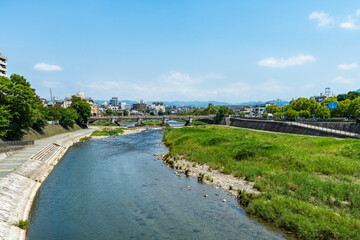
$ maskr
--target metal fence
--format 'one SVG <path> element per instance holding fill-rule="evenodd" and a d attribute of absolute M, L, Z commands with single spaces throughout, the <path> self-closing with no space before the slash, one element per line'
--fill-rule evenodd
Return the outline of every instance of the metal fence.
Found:
<path fill-rule="evenodd" d="M 5 152 L 7 152 L 17 150 L 25 147 L 30 145 L 34 145 L 34 141 L 7 141 L 3 142 L 0 142 L 0 153 Z"/>

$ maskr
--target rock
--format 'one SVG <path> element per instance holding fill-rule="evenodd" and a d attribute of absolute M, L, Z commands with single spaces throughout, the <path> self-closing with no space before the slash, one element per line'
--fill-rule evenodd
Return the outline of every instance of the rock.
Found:
<path fill-rule="evenodd" d="M 217 190 L 219 187 L 216 187 Z"/>
<path fill-rule="evenodd" d="M 190 186 L 187 186 L 187 188 L 190 188 Z"/>
<path fill-rule="evenodd" d="M 222 202 L 226 202 L 226 199 L 223 199 Z"/>
<path fill-rule="evenodd" d="M 238 205 L 234 205 L 234 207 L 240 207 Z"/>
<path fill-rule="evenodd" d="M 219 194 L 214 194 L 217 196 L 219 196 Z"/>
<path fill-rule="evenodd" d="M 205 193 L 204 197 L 208 197 L 207 193 L 206 195 Z"/>

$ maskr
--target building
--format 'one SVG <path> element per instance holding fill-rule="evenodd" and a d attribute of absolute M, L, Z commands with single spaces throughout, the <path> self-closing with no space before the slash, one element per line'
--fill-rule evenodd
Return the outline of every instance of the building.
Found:
<path fill-rule="evenodd" d="M 146 111 L 147 107 L 147 105 L 146 101 L 142 100 L 138 101 L 137 103 L 133 104 L 133 109 L 135 110 L 139 110 Z"/>
<path fill-rule="evenodd" d="M 320 95 L 315 95 L 310 97 L 310 99 L 314 99 L 315 100 L 319 103 L 320 103 L 324 100 L 330 97 L 333 97 L 334 95 L 331 90 L 332 89 L 328 87 L 326 88 L 325 89 L 325 93 L 320 93 Z"/>
<path fill-rule="evenodd" d="M 113 106 L 118 106 L 118 97 L 112 97 L 112 99 L 108 102 Z"/>
<path fill-rule="evenodd" d="M 127 110 L 127 111 L 131 110 L 131 104 L 127 104 L 126 102 L 121 102 L 120 105 L 121 110 Z"/>
<path fill-rule="evenodd" d="M 71 103 L 72 103 L 71 98 L 67 97 L 64 99 L 64 108 L 70 107 Z"/>
<path fill-rule="evenodd" d="M 0 53 L 0 76 L 5 76 L 6 78 L 7 66 L 6 68 L 7 64 L 7 61 L 8 59 Z"/>

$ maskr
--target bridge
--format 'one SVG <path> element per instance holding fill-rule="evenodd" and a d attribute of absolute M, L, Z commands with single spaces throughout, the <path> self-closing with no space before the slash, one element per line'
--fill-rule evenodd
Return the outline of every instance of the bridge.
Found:
<path fill-rule="evenodd" d="M 88 123 L 92 123 L 100 121 L 106 121 L 120 125 L 119 123 L 128 120 L 132 120 L 138 122 L 134 125 L 137 126 L 143 126 L 142 122 L 145 120 L 161 120 L 162 122 L 161 126 L 168 126 L 168 120 L 177 120 L 181 119 L 186 121 L 185 125 L 187 126 L 192 124 L 192 121 L 196 120 L 198 121 L 202 121 L 208 123 L 214 123 L 216 119 L 215 115 L 205 115 L 207 116 L 199 115 L 191 115 L 187 116 L 177 115 L 165 115 L 161 116 L 141 115 L 134 115 L 132 116 L 112 116 L 96 117 L 92 117 L 88 119 Z"/>

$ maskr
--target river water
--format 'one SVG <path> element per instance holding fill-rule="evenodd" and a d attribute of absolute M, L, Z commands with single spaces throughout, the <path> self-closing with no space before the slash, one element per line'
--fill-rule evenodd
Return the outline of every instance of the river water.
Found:
<path fill-rule="evenodd" d="M 287 239 L 281 234 L 248 217 L 242 209 L 234 206 L 238 204 L 235 198 L 228 196 L 223 190 L 203 184 L 197 183 L 196 179 L 175 176 L 174 170 L 162 165 L 162 161 L 155 161 L 154 153 L 166 152 L 166 148 L 161 144 L 163 129 L 149 129 L 142 132 L 130 135 L 113 137 L 77 144 L 71 147 L 46 180 L 42 185 L 32 207 L 27 240 L 88 239 L 250 239 Z M 204 194 L 210 195 L 205 199 Z M 221 202 L 225 198 L 227 202 Z"/>

